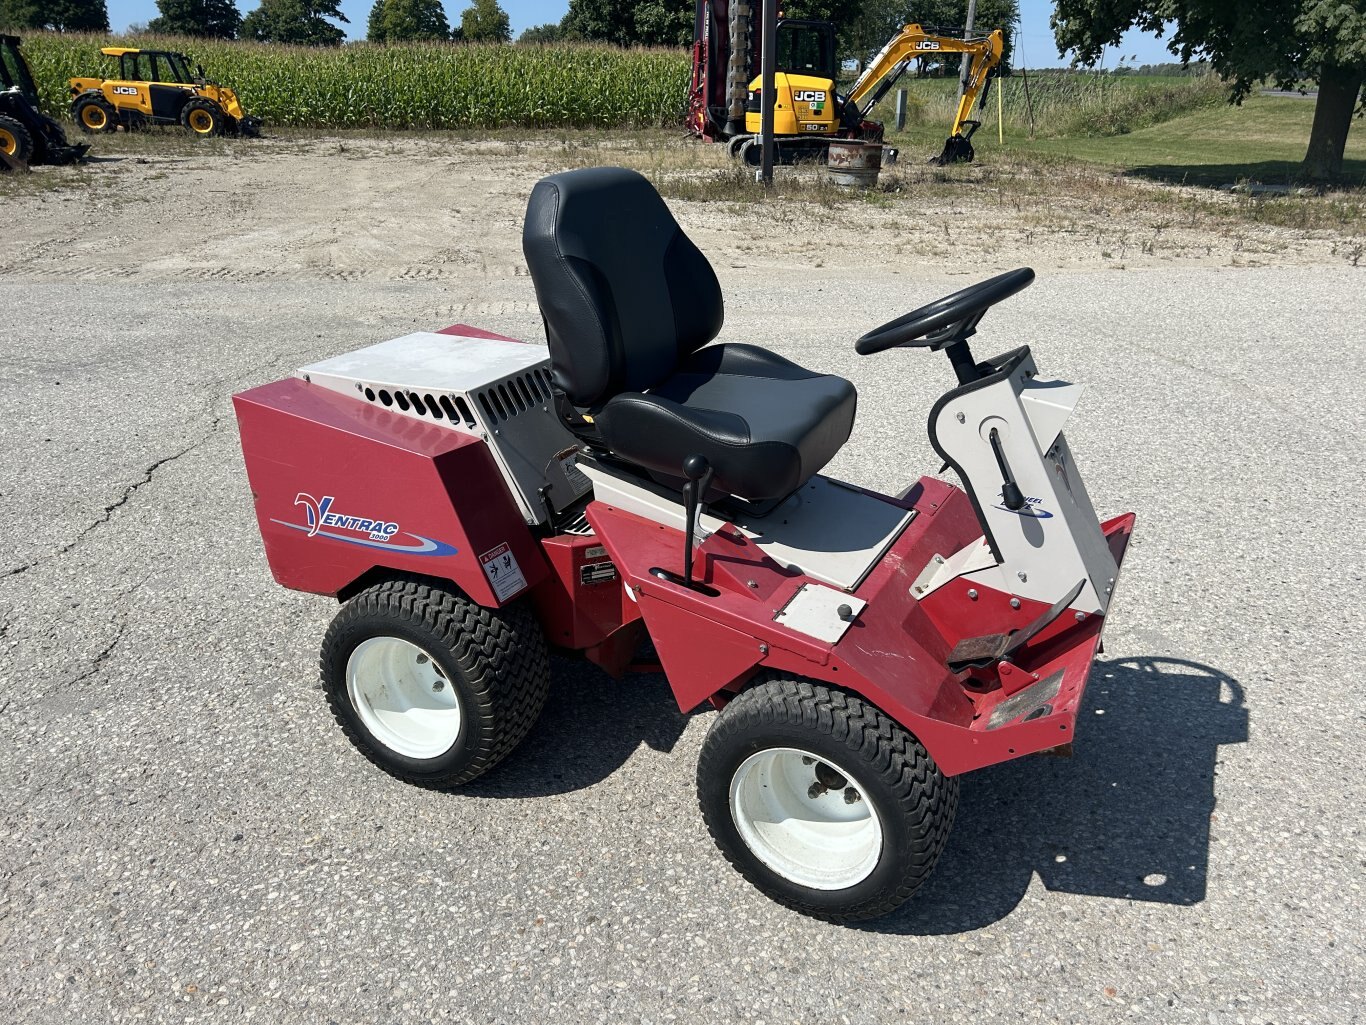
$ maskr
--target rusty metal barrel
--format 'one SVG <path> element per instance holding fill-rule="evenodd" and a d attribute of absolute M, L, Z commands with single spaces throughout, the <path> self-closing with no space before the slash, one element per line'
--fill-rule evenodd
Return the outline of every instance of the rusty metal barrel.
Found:
<path fill-rule="evenodd" d="M 827 157 L 827 173 L 831 181 L 840 185 L 867 188 L 871 188 L 877 183 L 882 165 L 882 155 L 883 147 L 881 143 L 839 139 L 829 141 Z"/>

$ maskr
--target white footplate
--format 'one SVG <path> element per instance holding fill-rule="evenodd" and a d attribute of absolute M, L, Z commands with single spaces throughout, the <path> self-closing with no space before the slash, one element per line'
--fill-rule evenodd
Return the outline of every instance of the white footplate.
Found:
<path fill-rule="evenodd" d="M 831 644 L 837 643 L 867 604 L 865 600 L 820 584 L 807 583 L 800 587 L 786 605 L 775 614 L 774 620 L 785 627 Z"/>

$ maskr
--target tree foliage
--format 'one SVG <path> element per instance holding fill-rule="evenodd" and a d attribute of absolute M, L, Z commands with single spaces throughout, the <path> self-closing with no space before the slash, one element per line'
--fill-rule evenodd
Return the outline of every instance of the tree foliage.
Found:
<path fill-rule="evenodd" d="M 554 22 L 526 28 L 518 38 L 517 43 L 540 44 L 559 42 L 563 37 L 563 31 L 559 23 Z"/>
<path fill-rule="evenodd" d="M 493 42 L 504 43 L 509 41 L 511 37 L 509 17 L 496 0 L 474 0 L 472 6 L 463 11 L 461 16 L 460 35 L 466 42 Z"/>
<path fill-rule="evenodd" d="M 692 41 L 694 7 L 690 0 L 570 0 L 569 9 L 561 24 L 564 38 L 606 42 L 621 46 L 647 45 L 670 46 L 686 46 Z"/>
<path fill-rule="evenodd" d="M 160 15 L 148 24 L 147 30 L 153 33 L 185 35 L 208 38 L 235 38 L 241 26 L 241 16 L 232 0 L 156 0 Z"/>
<path fill-rule="evenodd" d="M 41 30 L 109 32 L 109 22 L 105 0 L 3 0 L 4 7 L 0 11 L 0 25 L 21 30 Z"/>
<path fill-rule="evenodd" d="M 1304 168 L 1312 177 L 1328 177 L 1340 173 L 1346 138 L 1366 70 L 1366 0 L 1058 0 L 1052 23 L 1060 54 L 1072 50 L 1080 63 L 1094 62 L 1105 47 L 1118 44 L 1123 33 L 1132 28 L 1161 35 L 1172 24 L 1176 25 L 1168 48 L 1184 62 L 1203 56 L 1232 84 L 1231 99 L 1241 101 L 1260 80 L 1268 78 L 1287 88 L 1305 77 L 1318 80 L 1319 92 Z"/>
<path fill-rule="evenodd" d="M 312 45 L 339 46 L 345 37 L 345 31 L 331 21 L 350 22 L 339 8 L 339 0 L 261 0 L 260 6 L 246 15 L 242 22 L 241 33 L 243 37 L 260 41 Z"/>
<path fill-rule="evenodd" d="M 414 40 L 442 40 L 450 38 L 450 29 L 441 0 L 376 0 L 371 10 L 367 27 L 367 38 L 374 42 L 396 42 Z"/>

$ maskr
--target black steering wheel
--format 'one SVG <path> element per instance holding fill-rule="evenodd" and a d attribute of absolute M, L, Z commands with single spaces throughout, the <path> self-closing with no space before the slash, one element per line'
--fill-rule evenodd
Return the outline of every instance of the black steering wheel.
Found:
<path fill-rule="evenodd" d="M 971 334 L 976 323 L 991 306 L 1019 292 L 1032 283 L 1036 275 L 1031 268 L 1019 268 L 978 283 L 930 303 L 866 333 L 855 342 L 855 351 L 862 355 L 878 353 L 893 347 L 908 346 L 939 348 Z M 961 325 L 965 330 L 953 330 Z"/>

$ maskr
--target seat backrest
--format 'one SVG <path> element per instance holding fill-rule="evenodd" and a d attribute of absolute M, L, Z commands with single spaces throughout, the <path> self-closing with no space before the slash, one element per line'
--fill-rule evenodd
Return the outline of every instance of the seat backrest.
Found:
<path fill-rule="evenodd" d="M 715 338 L 723 322 L 723 302 L 719 284 L 709 262 L 683 232 L 652 185 L 638 173 L 622 168 L 603 167 L 570 171 L 544 178 L 532 190 L 524 227 L 523 248 L 545 325 L 555 385 L 578 407 L 592 407 L 620 392 L 647 389 L 669 376 L 681 358 Z"/>

